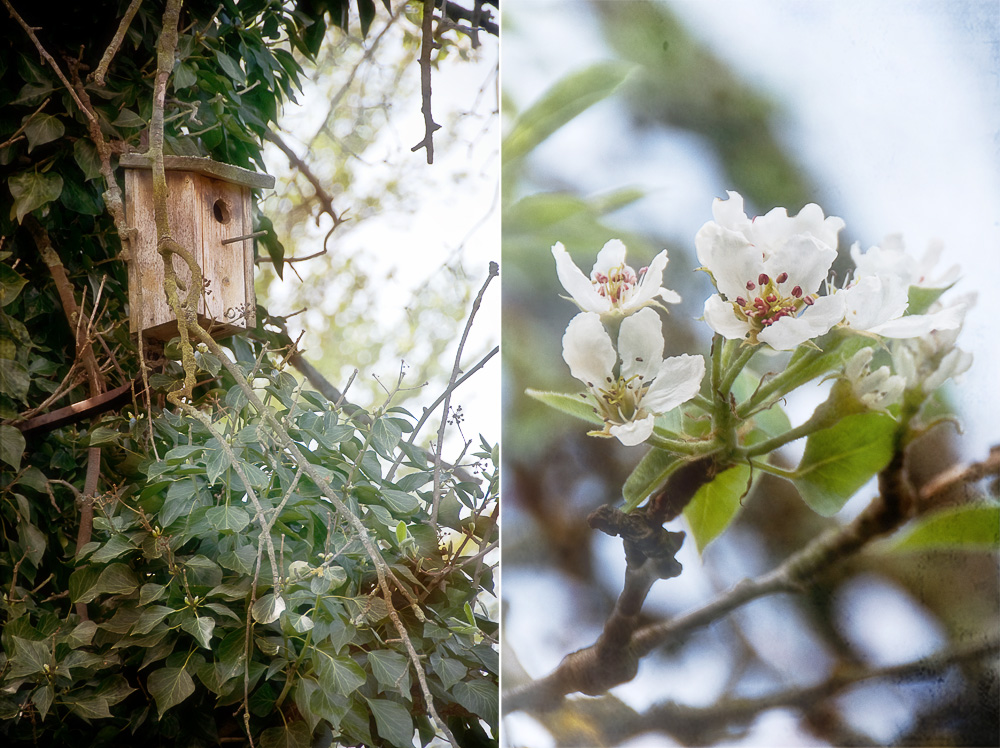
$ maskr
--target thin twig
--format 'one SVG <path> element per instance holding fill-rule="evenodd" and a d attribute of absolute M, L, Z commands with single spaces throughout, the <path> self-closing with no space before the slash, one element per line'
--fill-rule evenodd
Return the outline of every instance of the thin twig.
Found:
<path fill-rule="evenodd" d="M 121 45 L 130 24 L 141 3 L 141 0 L 132 0 L 125 13 L 111 42 L 105 51 L 97 68 L 90 78 L 92 82 L 99 86 L 105 86 L 105 76 L 111 62 Z"/>

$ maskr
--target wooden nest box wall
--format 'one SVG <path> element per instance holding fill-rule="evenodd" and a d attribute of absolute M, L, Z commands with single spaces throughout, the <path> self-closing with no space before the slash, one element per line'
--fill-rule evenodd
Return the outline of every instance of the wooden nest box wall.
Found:
<path fill-rule="evenodd" d="M 204 158 L 164 156 L 164 164 L 168 189 L 168 214 L 171 236 L 192 254 L 202 270 L 204 288 L 198 308 L 200 324 L 217 339 L 254 326 L 256 303 L 254 287 L 254 237 L 251 212 L 252 188 L 273 188 L 275 178 Z M 125 171 L 125 206 L 128 225 L 136 230 L 129 271 L 130 329 L 146 338 L 168 340 L 178 334 L 177 320 L 165 296 L 163 262 L 157 250 L 157 233 L 155 224 L 151 159 L 142 154 L 125 154 L 119 162 Z M 189 288 L 190 272 L 182 257 L 171 256 L 178 282 Z"/>

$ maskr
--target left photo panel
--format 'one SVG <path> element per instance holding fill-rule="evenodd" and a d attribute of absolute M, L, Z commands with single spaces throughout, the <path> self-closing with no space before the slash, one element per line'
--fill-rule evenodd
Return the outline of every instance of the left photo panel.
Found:
<path fill-rule="evenodd" d="M 394 0 L 104 1 L 55 13 L 41 4 L 3 0 L 0 51 L 0 589 L 0 741 L 3 745 L 366 746 L 487 746 L 499 743 L 499 170 L 499 12 L 497 0 L 398 2 Z"/>

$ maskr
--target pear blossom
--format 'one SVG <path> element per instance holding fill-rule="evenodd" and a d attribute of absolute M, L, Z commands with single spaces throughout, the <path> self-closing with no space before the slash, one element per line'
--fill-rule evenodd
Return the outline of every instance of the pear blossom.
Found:
<path fill-rule="evenodd" d="M 844 223 L 839 217 L 824 217 L 821 207 L 808 204 L 792 218 L 783 207 L 751 220 L 745 215 L 742 196 L 730 190 L 727 200 L 714 200 L 713 219 L 700 229 L 695 240 L 697 255 L 703 269 L 709 272 L 718 291 L 705 302 L 704 319 L 714 331 L 729 339 L 743 339 L 752 344 L 765 343 L 777 350 L 789 350 L 806 341 L 824 334 L 844 318 L 844 298 L 836 294 L 821 296 L 818 291 L 836 257 L 837 235 Z"/>
<path fill-rule="evenodd" d="M 975 293 L 964 295 L 958 299 L 952 308 L 957 309 L 960 317 L 958 326 L 950 329 L 938 329 L 918 338 L 897 341 L 892 351 L 895 368 L 906 381 L 906 389 L 919 389 L 928 394 L 940 386 L 950 378 L 957 378 L 971 367 L 973 355 L 955 346 L 966 311 L 976 303 Z M 939 302 L 930 308 L 932 313 L 940 311 L 941 306 Z"/>
<path fill-rule="evenodd" d="M 869 347 L 857 352 L 844 366 L 844 377 L 849 384 L 855 397 L 862 405 L 871 410 L 885 410 L 891 405 L 900 402 L 907 382 L 902 376 L 894 375 L 886 365 L 873 371 L 869 369 L 875 351 Z"/>
<path fill-rule="evenodd" d="M 589 278 L 576 266 L 562 243 L 556 243 L 551 249 L 556 265 L 557 275 L 562 285 L 582 311 L 608 315 L 626 316 L 646 306 L 657 304 L 657 297 L 668 303 L 678 303 L 681 299 L 677 293 L 661 286 L 664 271 L 668 262 L 667 250 L 661 251 L 646 268 L 642 268 L 637 272 L 626 263 L 626 247 L 619 239 L 612 239 L 606 243 L 599 253 Z"/>
<path fill-rule="evenodd" d="M 916 286 L 922 288 L 944 289 L 950 286 L 958 279 L 960 270 L 958 265 L 951 266 L 942 276 L 932 279 L 931 272 L 943 252 L 943 243 L 938 240 L 932 242 L 923 256 L 919 261 L 906 252 L 901 234 L 892 234 L 885 237 L 880 245 L 869 248 L 865 253 L 861 252 L 859 243 L 855 243 L 851 249 L 851 255 L 857 269 L 855 274 L 859 277 L 868 276 L 895 276 L 901 278 L 906 286 Z"/>
<path fill-rule="evenodd" d="M 857 268 L 854 281 L 837 293 L 844 296 L 845 312 L 843 325 L 856 331 L 869 333 L 891 338 L 911 338 L 927 335 L 933 330 L 958 329 L 964 316 L 964 310 L 960 305 L 940 306 L 926 314 L 908 314 L 910 286 L 942 290 L 954 283 L 958 273 L 957 265 L 950 269 L 940 280 L 929 280 L 929 272 L 940 253 L 940 246 L 933 246 L 922 262 L 918 263 L 903 250 L 901 238 L 897 234 L 886 238 L 885 247 L 873 247 L 863 254 L 858 244 L 852 246 L 851 253 Z"/>
<path fill-rule="evenodd" d="M 589 398 L 596 403 L 595 410 L 604 421 L 604 430 L 588 432 L 594 436 L 617 437 L 626 447 L 642 443 L 652 435 L 655 417 L 691 399 L 698 393 L 705 371 L 705 362 L 702 356 L 682 355 L 663 359 L 664 341 L 660 317 L 653 309 L 644 308 L 621 321 L 617 351 L 597 312 L 583 312 L 574 317 L 567 326 L 563 339 L 563 356 L 573 376 L 586 384 Z"/>

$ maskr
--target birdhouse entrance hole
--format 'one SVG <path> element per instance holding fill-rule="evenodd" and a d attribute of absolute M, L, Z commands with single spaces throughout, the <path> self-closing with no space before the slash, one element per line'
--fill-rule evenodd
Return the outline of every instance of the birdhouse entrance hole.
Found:
<path fill-rule="evenodd" d="M 213 214 L 215 219 L 218 223 L 225 224 L 231 220 L 231 213 L 229 205 L 222 199 L 217 199 L 213 205 Z"/>
<path fill-rule="evenodd" d="M 172 237 L 191 254 L 200 267 L 205 288 L 198 305 L 199 323 L 215 337 L 224 337 L 255 326 L 254 260 L 252 216 L 252 189 L 273 188 L 274 177 L 203 158 L 163 156 L 168 192 L 167 214 Z M 163 260 L 157 250 L 157 232 L 153 206 L 152 161 L 146 154 L 124 154 L 119 161 L 125 172 L 126 221 L 137 232 L 129 264 L 130 325 L 132 332 L 149 339 L 168 340 L 178 334 L 177 321 L 166 299 Z M 172 256 L 171 261 L 180 286 L 188 288 L 191 282 L 190 268 L 180 257 Z"/>

